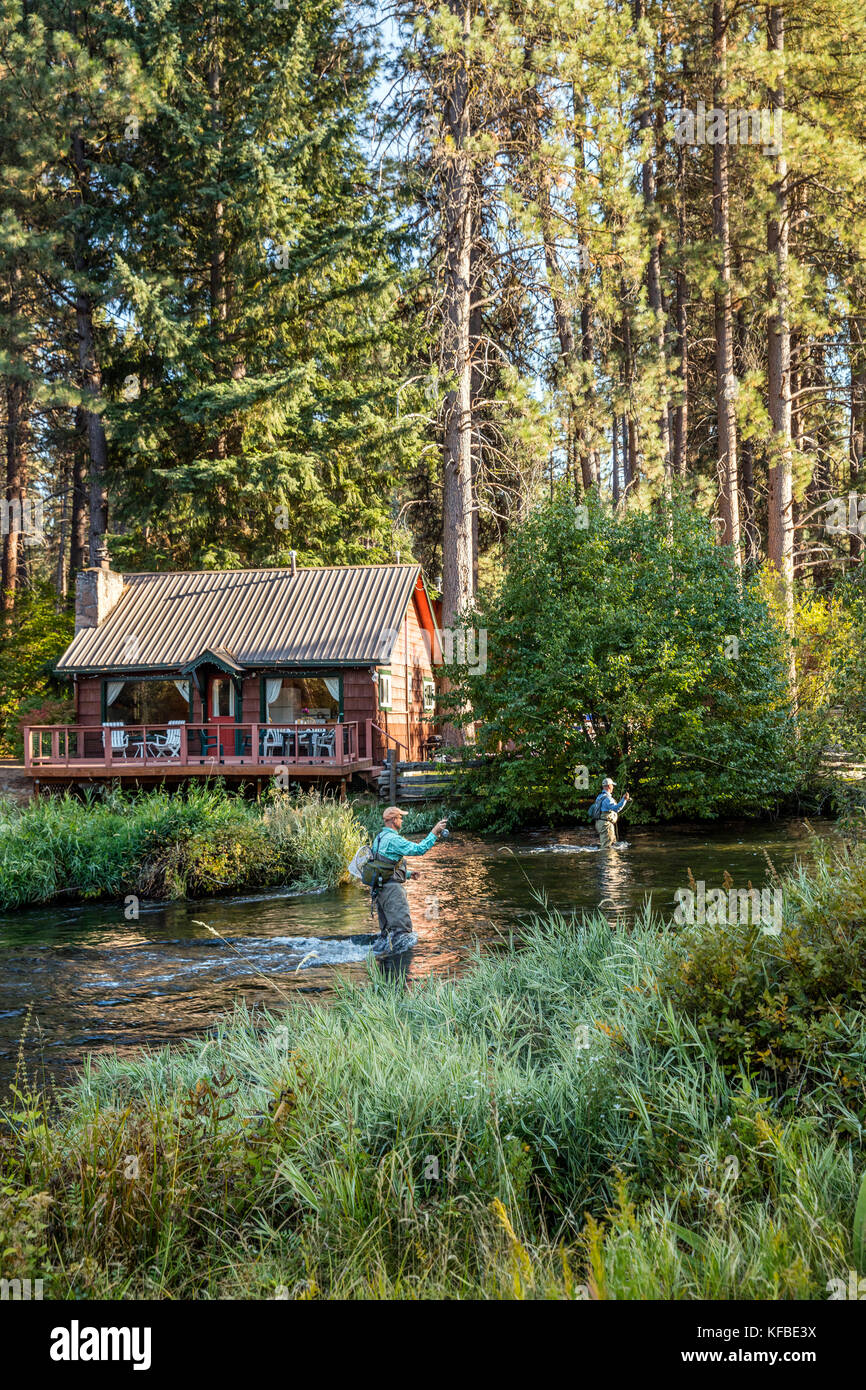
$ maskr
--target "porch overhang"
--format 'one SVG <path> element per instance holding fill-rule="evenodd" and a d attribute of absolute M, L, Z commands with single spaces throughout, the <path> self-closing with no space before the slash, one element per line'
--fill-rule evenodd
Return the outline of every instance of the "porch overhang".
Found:
<path fill-rule="evenodd" d="M 237 680 L 245 674 L 245 668 L 238 664 L 231 653 L 222 648 L 205 649 L 192 661 L 181 667 L 182 676 L 194 676 L 198 669 L 203 666 L 211 666 L 220 670 L 225 674 Z"/>

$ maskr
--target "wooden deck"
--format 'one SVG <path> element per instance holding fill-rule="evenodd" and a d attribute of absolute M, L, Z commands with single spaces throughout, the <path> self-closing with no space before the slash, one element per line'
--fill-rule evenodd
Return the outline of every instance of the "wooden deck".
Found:
<path fill-rule="evenodd" d="M 346 782 L 352 775 L 374 770 L 372 720 L 364 730 L 356 723 L 282 725 L 225 723 L 140 726 L 82 725 L 31 726 L 24 729 L 24 771 L 33 781 L 100 780 L 154 781 L 220 777 L 258 782 L 280 776 L 293 780 L 324 778 Z"/>

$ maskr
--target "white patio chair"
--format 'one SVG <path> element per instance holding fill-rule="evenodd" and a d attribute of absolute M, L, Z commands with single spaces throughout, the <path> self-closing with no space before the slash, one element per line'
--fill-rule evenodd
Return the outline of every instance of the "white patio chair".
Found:
<path fill-rule="evenodd" d="M 155 735 L 147 740 L 148 750 L 154 750 L 158 757 L 164 757 L 175 758 L 179 756 L 181 747 L 181 730 L 185 723 L 184 720 L 169 720 L 166 735 Z"/>
<path fill-rule="evenodd" d="M 335 757 L 336 729 L 323 729 L 315 731 L 313 738 L 313 755 L 320 757 Z"/>
<path fill-rule="evenodd" d="M 129 746 L 129 738 L 122 721 L 103 722 L 103 746 L 105 750 L 105 730 L 109 730 L 112 755 L 121 754 L 126 758 Z"/>
<path fill-rule="evenodd" d="M 263 730 L 262 751 L 262 756 L 272 755 L 283 756 L 283 749 L 286 730 L 276 727 L 268 727 Z"/>

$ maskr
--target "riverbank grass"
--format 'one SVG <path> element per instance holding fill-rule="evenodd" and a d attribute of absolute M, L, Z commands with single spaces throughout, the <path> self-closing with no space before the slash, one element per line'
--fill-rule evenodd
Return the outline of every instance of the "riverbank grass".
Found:
<path fill-rule="evenodd" d="M 769 1006 L 789 1016 L 797 1066 L 782 1068 L 747 1047 L 734 1057 L 707 1028 L 725 960 L 729 1030 L 740 1026 L 752 1007 L 748 989 L 738 990 L 742 945 L 735 935 L 706 927 L 719 940 L 713 957 L 701 957 L 695 938 L 649 916 L 615 930 L 601 917 L 578 920 L 541 908 L 517 940 L 475 960 L 461 979 L 420 981 L 407 991 L 373 969 L 365 986 L 340 985 L 328 1008 L 299 1002 L 275 1017 L 238 1010 L 206 1040 L 99 1064 L 50 1106 L 20 1078 L 2 1144 L 2 1234 L 15 1275 L 44 1278 L 52 1296 L 98 1297 L 487 1298 L 824 1298 L 854 1271 L 866 1276 L 863 1126 L 866 1121 L 866 1024 L 857 980 L 866 954 L 865 848 L 824 850 L 808 886 L 802 874 L 783 881 L 784 911 L 780 936 L 763 939 Z M 831 983 L 843 1031 L 820 1038 L 812 1028 L 817 984 L 801 990 L 799 944 L 829 955 L 841 933 L 848 942 L 851 980 Z M 690 989 L 675 1001 L 670 983 L 679 973 Z"/>
<path fill-rule="evenodd" d="M 135 793 L 112 790 L 103 795 L 44 797 L 24 807 L 0 805 L 0 910 L 20 908 L 65 897 L 87 899 L 135 894 L 147 898 L 201 897 L 240 888 L 292 885 L 334 887 L 346 878 L 346 867 L 365 836 L 348 805 L 314 791 L 295 795 L 273 792 L 260 804 L 215 787 L 204 787 L 192 782 L 182 796 L 161 790 Z"/>

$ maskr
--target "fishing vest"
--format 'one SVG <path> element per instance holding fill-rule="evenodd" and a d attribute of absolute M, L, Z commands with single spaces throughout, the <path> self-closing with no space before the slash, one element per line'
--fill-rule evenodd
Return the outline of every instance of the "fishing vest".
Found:
<path fill-rule="evenodd" d="M 372 844 L 370 856 L 365 862 L 361 870 L 361 878 L 363 883 L 374 890 L 393 880 L 395 873 L 405 867 L 405 856 L 396 861 L 380 856 L 377 852 L 378 841 L 383 832 L 379 832 Z"/>

